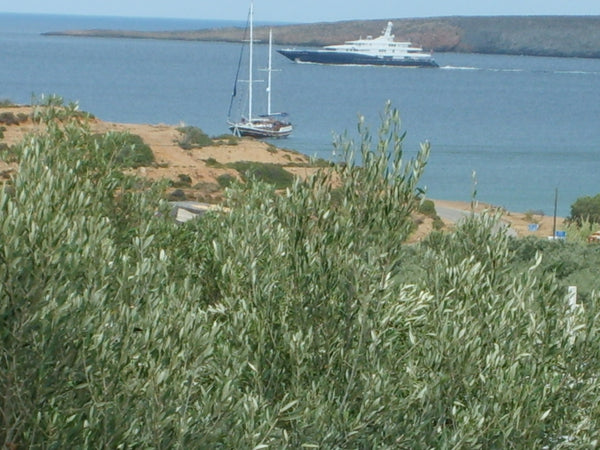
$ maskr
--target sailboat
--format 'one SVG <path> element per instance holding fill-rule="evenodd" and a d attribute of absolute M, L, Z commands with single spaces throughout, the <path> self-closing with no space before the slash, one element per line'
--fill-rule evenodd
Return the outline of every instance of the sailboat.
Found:
<path fill-rule="evenodd" d="M 289 136 L 293 130 L 293 126 L 287 119 L 287 113 L 271 113 L 271 86 L 272 60 L 271 56 L 272 52 L 272 31 L 269 32 L 269 59 L 267 71 L 268 73 L 267 96 L 267 113 L 262 115 L 257 116 L 253 115 L 253 72 L 253 46 L 254 42 L 253 29 L 253 3 L 251 0 L 249 18 L 249 56 L 248 89 L 248 113 L 247 117 L 243 117 L 238 121 L 228 120 L 228 125 L 233 134 L 237 136 L 246 136 L 258 138 L 279 138 Z M 231 106 L 237 94 L 237 84 L 238 80 L 236 75 L 236 78 L 229 111 L 229 116 L 231 116 Z"/>

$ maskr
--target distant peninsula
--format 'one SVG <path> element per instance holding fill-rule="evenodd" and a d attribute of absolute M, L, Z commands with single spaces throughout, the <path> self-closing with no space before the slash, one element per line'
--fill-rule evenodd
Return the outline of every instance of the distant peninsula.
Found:
<path fill-rule="evenodd" d="M 274 43 L 278 45 L 295 46 L 322 46 L 368 36 L 379 36 L 388 21 L 393 21 L 396 40 L 410 41 L 428 50 L 439 52 L 448 52 L 594 58 L 600 58 L 600 16 L 490 16 L 472 17 L 454 16 L 433 18 L 362 20 L 273 26 Z M 92 37 L 238 42 L 243 39 L 244 28 L 230 27 L 184 31 L 155 31 L 151 32 L 119 30 L 74 30 L 42 33 L 48 35 Z M 268 26 L 254 27 L 256 39 L 267 41 Z"/>

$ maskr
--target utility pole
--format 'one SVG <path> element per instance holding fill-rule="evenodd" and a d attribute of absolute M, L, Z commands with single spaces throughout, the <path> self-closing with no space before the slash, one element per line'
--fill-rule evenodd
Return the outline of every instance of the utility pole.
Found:
<path fill-rule="evenodd" d="M 557 210 L 557 206 L 558 192 L 558 188 L 555 188 L 554 210 L 553 223 L 553 239 L 557 238 L 556 237 L 556 230 Z"/>

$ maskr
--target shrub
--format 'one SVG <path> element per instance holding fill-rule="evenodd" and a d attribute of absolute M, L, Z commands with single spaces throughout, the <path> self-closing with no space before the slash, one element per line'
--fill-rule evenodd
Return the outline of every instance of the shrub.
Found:
<path fill-rule="evenodd" d="M 168 197 L 170 201 L 182 201 L 187 199 L 187 197 L 185 193 L 182 189 L 175 189 L 174 191 L 170 193 Z"/>
<path fill-rule="evenodd" d="M 436 211 L 434 202 L 432 200 L 426 199 L 427 200 L 423 200 L 419 207 L 419 212 L 429 217 L 433 218 L 437 217 L 437 213 Z"/>
<path fill-rule="evenodd" d="M 292 174 L 279 165 L 271 163 L 243 162 L 228 163 L 227 166 L 233 168 L 239 172 L 245 182 L 256 180 L 264 182 L 272 185 L 279 189 L 283 189 L 290 186 L 294 179 Z"/>
<path fill-rule="evenodd" d="M 196 127 L 190 126 L 182 127 L 176 129 L 182 134 L 178 141 L 179 146 L 184 149 L 188 150 L 194 148 L 208 146 L 213 145 L 213 140 L 200 129 Z"/>
<path fill-rule="evenodd" d="M 218 162 L 215 158 L 209 157 L 211 158 L 206 159 L 205 162 L 206 166 L 209 167 L 222 167 L 222 164 Z"/>
<path fill-rule="evenodd" d="M 593 223 L 588 220 L 584 219 L 578 222 L 567 221 L 564 227 L 564 231 L 566 231 L 567 241 L 570 242 L 576 242 L 582 244 L 588 243 L 588 239 L 591 234 L 599 230 L 600 230 L 600 223 Z"/>
<path fill-rule="evenodd" d="M 174 185 L 174 186 L 179 187 L 187 187 L 191 186 L 191 184 L 192 180 L 190 176 L 186 174 L 179 174 L 178 176 L 178 180 Z"/>
<path fill-rule="evenodd" d="M 31 103 L 35 105 L 31 117 L 32 121 L 36 123 L 43 122 L 48 123 L 52 120 L 62 122 L 77 121 L 84 122 L 94 117 L 93 115 L 79 110 L 79 106 L 77 102 L 70 102 L 69 104 L 65 105 L 62 97 L 55 95 L 47 96 L 43 95 L 34 102 Z"/>
<path fill-rule="evenodd" d="M 47 122 L 47 132 L 27 139 L 22 146 L 21 165 L 15 176 L 11 195 L 0 189 L 0 273 L 3 281 L 0 287 L 0 441 L 16 447 L 36 447 L 69 442 L 88 443 L 93 446 L 124 440 L 123 431 L 112 426 L 108 417 L 112 408 L 108 403 L 93 405 L 100 378 L 109 395 L 121 396 L 113 388 L 121 377 L 112 358 L 102 344 L 104 336 L 118 346 L 118 342 L 101 330 L 110 330 L 112 319 L 117 319 L 121 343 L 128 347 L 134 321 L 127 325 L 119 311 L 123 306 L 133 312 L 133 301 L 139 295 L 141 286 L 127 285 L 143 273 L 151 274 L 142 255 L 149 247 L 151 231 L 159 205 L 153 189 L 138 193 L 131 192 L 126 177 L 114 170 L 110 160 L 86 157 L 98 153 L 84 126 L 70 121 L 63 127 L 52 121 Z M 102 437 L 101 424 L 110 425 L 113 437 Z M 148 286 L 153 284 L 151 277 L 141 284 Z M 115 377 L 110 382 L 101 372 Z M 53 111 L 43 117 L 54 117 Z M 5 227 L 12 223 L 11 232 Z"/>
<path fill-rule="evenodd" d="M 0 160 L 9 163 L 14 162 L 18 162 L 20 158 L 21 152 L 18 145 L 9 145 L 3 142 L 0 142 Z"/>
<path fill-rule="evenodd" d="M 427 199 L 421 202 L 418 209 L 419 213 L 423 214 L 433 219 L 432 224 L 434 230 L 441 230 L 445 225 L 442 219 L 438 216 L 436 211 L 434 201 Z"/>
<path fill-rule="evenodd" d="M 46 135 L 34 137 L 23 146 L 23 164 L 15 177 L 13 194 L 0 193 L 0 441 L 24 448 L 434 448 L 594 448 L 600 437 L 600 331 L 598 299 L 593 297 L 583 308 L 570 308 L 565 301 L 565 291 L 550 271 L 541 271 L 542 257 L 513 271 L 511 243 L 492 216 L 469 217 L 451 233 L 434 233 L 420 245 L 403 246 L 422 193 L 418 186 L 430 149 L 425 144 L 414 160 L 404 161 L 398 114 L 387 107 L 375 143 L 361 120 L 360 166 L 356 164 L 351 143 L 338 139 L 347 163 L 292 184 L 284 193 L 276 194 L 273 185 L 257 181 L 228 189 L 227 212 L 208 212 L 200 219 L 176 226 L 155 188 L 136 192 L 108 158 L 83 167 L 81 156 L 105 155 L 77 122 L 60 128 L 53 124 Z M 331 207 L 332 179 L 340 180 L 339 201 Z"/>
<path fill-rule="evenodd" d="M 434 230 L 439 230 L 443 229 L 445 225 L 443 221 L 440 217 L 436 215 L 433 219 L 432 225 Z"/>
<path fill-rule="evenodd" d="M 19 118 L 12 112 L 9 112 L 5 111 L 4 112 L 0 112 L 0 123 L 7 125 L 17 125 L 21 122 L 19 122 Z"/>
<path fill-rule="evenodd" d="M 116 162 L 119 167 L 126 168 L 134 168 L 151 165 L 154 161 L 154 156 L 152 150 L 143 140 L 140 136 L 132 134 L 128 132 L 110 132 L 96 136 L 100 148 Z"/>
<path fill-rule="evenodd" d="M 226 144 L 231 146 L 239 144 L 240 140 L 241 139 L 237 136 L 230 134 L 223 134 L 215 137 L 213 141 L 219 141 L 219 143 L 225 142 Z"/>
<path fill-rule="evenodd" d="M 580 225 L 585 221 L 600 224 L 600 193 L 592 197 L 588 196 L 578 198 L 571 206 L 571 211 L 569 219 L 570 221 Z"/>
<path fill-rule="evenodd" d="M 225 174 L 219 175 L 217 178 L 217 182 L 221 188 L 225 189 L 226 188 L 230 187 L 233 183 L 237 181 L 237 180 L 233 175 L 229 174 Z"/>
<path fill-rule="evenodd" d="M 586 303 L 592 299 L 595 293 L 600 292 L 600 279 L 596 276 L 597 268 L 600 264 L 600 249 L 587 245 L 585 239 L 573 241 L 568 232 L 568 238 L 567 242 L 553 241 L 532 237 L 524 238 L 511 241 L 510 245 L 512 256 L 511 266 L 517 274 L 534 262 L 537 254 L 542 254 L 543 258 L 539 266 L 541 271 L 554 275 L 562 287 L 577 286 L 580 299 Z"/>
<path fill-rule="evenodd" d="M 196 190 L 201 191 L 202 191 L 208 194 L 213 194 L 218 192 L 222 189 L 220 185 L 216 183 L 204 182 L 199 182 L 192 187 Z"/>

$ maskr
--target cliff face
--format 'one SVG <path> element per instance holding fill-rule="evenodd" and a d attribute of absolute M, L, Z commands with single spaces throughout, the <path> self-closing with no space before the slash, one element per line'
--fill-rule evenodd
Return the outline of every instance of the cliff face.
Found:
<path fill-rule="evenodd" d="M 414 19 L 390 19 L 290 25 L 272 27 L 275 44 L 290 46 L 321 46 L 369 36 L 379 36 L 389 20 L 395 24 L 393 30 L 397 41 L 410 41 L 426 49 L 441 52 L 454 52 L 577 57 L 600 58 L 600 16 L 499 16 L 495 17 L 449 17 Z M 98 30 L 51 33 L 64 35 L 169 39 L 241 42 L 245 30 L 238 28 L 220 28 L 180 32 L 149 32 Z M 255 32 L 256 38 L 266 43 L 269 27 L 256 27 Z"/>
<path fill-rule="evenodd" d="M 558 56 L 600 58 L 600 16 L 499 16 L 497 17 L 447 17 L 423 19 L 392 19 L 396 40 L 408 40 L 428 50 L 439 52 L 453 52 L 504 54 L 517 54 L 541 56 Z M 385 27 L 387 20 L 356 21 L 288 26 L 277 27 L 273 30 L 279 44 L 300 45 L 326 45 L 369 35 L 378 36 Z"/>
<path fill-rule="evenodd" d="M 596 16 L 580 17 L 568 16 L 570 17 L 543 16 L 545 17 L 487 17 L 469 18 L 461 17 L 444 19 L 462 31 L 460 41 L 454 51 L 465 52 L 515 54 L 542 56 L 558 56 L 600 58 L 600 17 Z"/>

